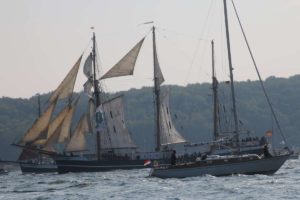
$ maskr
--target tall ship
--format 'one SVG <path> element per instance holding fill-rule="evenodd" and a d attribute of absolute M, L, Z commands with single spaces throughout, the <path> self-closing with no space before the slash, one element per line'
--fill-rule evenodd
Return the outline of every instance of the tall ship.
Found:
<path fill-rule="evenodd" d="M 160 85 L 165 81 L 159 65 L 156 48 L 155 27 L 151 28 L 153 42 L 153 69 L 154 73 L 155 125 L 154 133 L 155 141 L 155 149 L 151 152 L 141 152 L 132 139 L 125 122 L 122 95 L 107 99 L 101 86 L 101 80 L 117 77 L 131 75 L 133 74 L 136 61 L 146 36 L 139 41 L 129 52 L 106 73 L 99 78 L 96 73 L 98 65 L 95 33 L 93 33 L 92 42 L 92 49 L 84 64 L 84 73 L 87 77 L 87 81 L 84 85 L 85 90 L 89 95 L 89 112 L 87 122 L 87 127 L 90 127 L 90 131 L 95 137 L 90 141 L 95 142 L 95 147 L 93 150 L 89 147 L 94 146 L 86 141 L 87 137 L 81 132 L 76 136 L 77 132 L 75 132 L 64 150 L 65 154 L 52 156 L 57 166 L 58 173 L 77 172 L 86 172 L 105 171 L 117 169 L 127 169 L 142 168 L 151 166 L 152 161 L 157 161 L 160 163 L 166 163 L 170 162 L 170 150 L 165 146 L 181 143 L 185 143 L 186 141 L 175 128 L 172 122 L 169 107 L 169 98 L 168 93 L 161 93 Z"/>
<path fill-rule="evenodd" d="M 51 156 L 57 155 L 63 153 L 64 146 L 71 140 L 71 130 L 72 120 L 79 98 L 73 96 L 73 91 L 82 56 L 81 56 L 58 87 L 52 94 L 47 101 L 47 108 L 41 113 L 40 104 L 39 100 L 39 115 L 30 128 L 25 133 L 22 138 L 12 145 L 22 148 L 22 151 L 18 159 L 22 173 L 38 173 L 57 172 L 57 166 Z"/>
<path fill-rule="evenodd" d="M 274 151 L 271 153 L 267 144 L 263 144 L 263 154 L 253 153 L 245 153 L 242 149 L 240 134 L 242 133 L 239 124 L 239 120 L 237 112 L 236 99 L 233 75 L 230 40 L 229 27 L 227 9 L 227 0 L 223 0 L 224 14 L 226 33 L 227 52 L 230 77 L 231 100 L 234 125 L 231 135 L 230 141 L 218 141 L 221 137 L 217 124 L 218 119 L 217 106 L 217 82 L 214 71 L 214 42 L 212 42 L 212 61 L 213 87 L 214 93 L 213 97 L 214 101 L 214 139 L 217 141 L 210 147 L 214 147 L 211 152 L 211 155 L 205 155 L 198 158 L 195 161 L 176 164 L 169 164 L 156 166 L 151 170 L 150 175 L 151 176 L 162 178 L 180 178 L 205 175 L 206 174 L 217 176 L 222 176 L 234 174 L 274 174 L 285 162 L 290 156 L 290 151 L 287 145 L 279 151 Z M 240 20 L 234 3 L 235 2 L 231 1 L 248 49 L 263 90 L 265 96 L 278 129 L 282 136 L 283 140 L 286 144 L 285 138 L 281 130 L 277 117 L 271 104 L 263 83 L 255 61 Z M 226 142 L 230 142 L 231 151 L 231 155 L 217 155 L 215 146 L 224 144 Z"/>

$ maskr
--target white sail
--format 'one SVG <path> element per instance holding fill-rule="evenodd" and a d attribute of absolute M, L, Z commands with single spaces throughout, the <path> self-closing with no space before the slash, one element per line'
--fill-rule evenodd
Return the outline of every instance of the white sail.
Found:
<path fill-rule="evenodd" d="M 68 152 L 74 152 L 83 151 L 87 150 L 87 144 L 85 136 L 88 132 L 89 131 L 88 128 L 87 116 L 85 115 L 83 116 L 82 116 L 70 140 L 70 141 L 66 147 L 65 151 Z"/>
<path fill-rule="evenodd" d="M 130 136 L 129 131 L 126 126 L 124 116 L 123 103 L 122 96 L 119 96 L 103 104 L 103 109 L 105 117 L 107 127 L 108 128 L 101 132 L 101 146 L 103 149 L 118 148 L 120 149 L 125 148 L 136 148 L 136 146 Z"/>
<path fill-rule="evenodd" d="M 49 100 L 50 103 L 57 99 L 61 99 L 66 98 L 72 94 L 74 87 L 75 82 L 77 77 L 77 75 L 81 61 L 82 57 L 82 54 L 80 57 L 72 68 L 64 79 L 55 91 L 54 91 Z"/>
<path fill-rule="evenodd" d="M 88 78 L 92 77 L 93 73 L 93 69 L 92 67 L 93 61 L 92 54 L 90 54 L 87 58 L 84 65 L 83 70 L 84 73 L 87 78 Z"/>
<path fill-rule="evenodd" d="M 121 60 L 110 69 L 107 73 L 103 75 L 100 79 L 105 79 L 109 78 L 122 76 L 131 75 L 133 74 L 134 69 L 138 54 L 139 54 L 140 50 L 141 47 L 145 38 L 144 38 L 136 44 Z"/>
<path fill-rule="evenodd" d="M 187 142 L 186 141 L 176 129 L 172 122 L 171 116 L 169 108 L 169 93 L 167 93 L 161 96 L 160 113 L 160 121 L 161 129 L 160 140 L 162 145 Z"/>
<path fill-rule="evenodd" d="M 164 78 L 162 73 L 161 70 L 158 60 L 157 56 L 155 53 L 154 62 L 154 74 L 156 81 L 157 79 L 158 85 L 160 85 L 164 82 Z"/>
<path fill-rule="evenodd" d="M 25 134 L 18 144 L 23 145 L 34 142 L 35 140 L 39 139 L 40 136 L 47 131 L 48 126 L 54 109 L 56 104 L 56 101 L 54 101 L 41 116 L 36 120 L 32 126 Z M 41 137 L 40 139 L 42 139 Z"/>

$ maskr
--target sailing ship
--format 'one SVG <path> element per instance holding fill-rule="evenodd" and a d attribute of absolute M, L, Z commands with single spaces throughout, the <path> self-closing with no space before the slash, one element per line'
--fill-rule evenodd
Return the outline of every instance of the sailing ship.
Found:
<path fill-rule="evenodd" d="M 95 32 L 93 35 L 93 47 L 91 52 L 84 65 L 84 70 L 88 79 L 84 86 L 89 89 L 94 88 L 93 94 L 90 95 L 90 110 L 94 110 L 90 113 L 96 112 L 94 116 L 90 116 L 89 123 L 96 135 L 96 154 L 92 155 L 81 155 L 86 148 L 86 143 L 83 136 L 75 138 L 67 145 L 66 152 L 72 152 L 72 154 L 54 156 L 59 173 L 74 172 L 84 172 L 105 171 L 117 169 L 129 169 L 150 167 L 150 165 L 144 164 L 155 160 L 161 163 L 168 163 L 170 159 L 170 151 L 164 147 L 171 144 L 187 142 L 177 131 L 173 125 L 169 109 L 169 98 L 168 93 L 161 95 L 160 86 L 164 80 L 158 61 L 156 48 L 155 27 L 152 27 L 153 45 L 154 81 L 155 109 L 155 138 L 156 144 L 155 151 L 151 152 L 141 152 L 131 138 L 125 123 L 122 96 L 118 96 L 112 99 L 104 100 L 103 96 L 103 91 L 100 86 L 99 80 L 129 75 L 133 74 L 135 64 L 141 48 L 146 36 L 139 41 L 125 56 L 106 73 L 98 79 L 96 75 L 97 62 L 96 43 Z"/>
<path fill-rule="evenodd" d="M 51 157 L 62 152 L 61 149 L 56 147 L 63 146 L 70 140 L 71 127 L 73 115 L 79 99 L 79 97 L 74 100 L 72 100 L 73 91 L 82 56 L 81 56 L 58 87 L 52 94 L 48 100 L 48 106 L 45 111 L 41 114 L 39 116 L 32 125 L 18 142 L 13 144 L 13 145 L 23 149 L 18 160 L 20 164 L 21 171 L 24 173 L 37 173 L 56 172 L 57 168 L 55 162 Z M 58 100 L 67 99 L 68 103 L 62 108 L 56 116 L 54 113 L 55 109 L 58 109 Z"/>
<path fill-rule="evenodd" d="M 282 152 L 277 152 L 273 157 L 269 152 L 268 146 L 264 144 L 264 153 L 262 156 L 255 154 L 246 154 L 241 151 L 240 138 L 240 134 L 241 132 L 239 128 L 238 120 L 235 97 L 235 92 L 233 78 L 233 71 L 231 55 L 230 41 L 228 21 L 227 10 L 227 1 L 223 0 L 226 32 L 227 49 L 229 65 L 230 79 L 231 93 L 232 107 L 234 122 L 234 129 L 233 134 L 234 136 L 231 141 L 234 148 L 233 155 L 223 155 L 225 156 L 216 155 L 204 156 L 193 162 L 183 163 L 175 165 L 162 165 L 156 166 L 151 170 L 150 175 L 151 176 L 162 178 L 181 178 L 208 174 L 216 176 L 221 176 L 235 174 L 273 174 L 281 167 L 290 156 L 290 152 L 288 147 L 285 147 Z M 278 128 L 281 131 L 278 121 L 268 96 L 266 92 L 257 67 L 240 21 L 233 0 L 232 2 L 245 40 L 252 59 L 260 81 L 263 90 Z M 214 59 L 212 59 L 213 70 L 214 109 L 214 139 L 219 138 L 216 121 L 217 115 L 216 108 L 216 104 L 217 92 L 216 94 L 217 81 L 214 74 Z M 286 145 L 285 137 L 282 134 L 284 140 Z M 214 44 L 212 41 L 212 50 Z"/>

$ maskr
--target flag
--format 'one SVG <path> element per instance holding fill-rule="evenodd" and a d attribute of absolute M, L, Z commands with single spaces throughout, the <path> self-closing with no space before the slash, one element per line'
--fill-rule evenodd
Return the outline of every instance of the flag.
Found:
<path fill-rule="evenodd" d="M 268 137 L 272 137 L 273 131 L 271 130 L 269 130 L 265 132 L 265 135 Z"/>
<path fill-rule="evenodd" d="M 151 164 L 151 160 L 144 160 L 144 166 L 150 165 Z"/>

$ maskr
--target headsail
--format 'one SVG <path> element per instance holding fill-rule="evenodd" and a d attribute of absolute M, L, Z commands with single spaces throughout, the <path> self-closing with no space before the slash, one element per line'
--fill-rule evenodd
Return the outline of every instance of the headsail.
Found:
<path fill-rule="evenodd" d="M 87 150 L 86 140 L 85 136 L 88 132 L 88 127 L 87 116 L 85 115 L 83 115 L 80 120 L 77 126 L 73 135 L 72 136 L 70 141 L 67 146 L 65 150 L 67 152 L 76 152 L 83 151 Z"/>
<path fill-rule="evenodd" d="M 45 132 L 48 127 L 52 114 L 56 104 L 56 101 L 54 101 L 47 109 L 42 115 L 42 116 L 35 121 L 31 128 L 27 131 L 23 137 L 18 143 L 20 145 L 24 145 L 28 143 L 34 142 L 37 138 L 38 139 L 41 134 Z"/>
<path fill-rule="evenodd" d="M 56 99 L 61 99 L 66 98 L 72 94 L 77 75 L 81 61 L 82 57 L 82 54 L 64 79 L 58 87 L 53 93 L 51 97 L 49 98 L 49 102 L 51 103 Z"/>
<path fill-rule="evenodd" d="M 136 146 L 131 138 L 131 137 L 125 123 L 123 105 L 123 100 L 122 96 L 118 96 L 118 97 L 112 99 L 104 103 L 103 104 L 103 109 L 107 125 L 107 129 L 103 131 L 102 130 L 101 139 L 101 146 L 103 149 L 124 148 L 136 148 Z"/>
<path fill-rule="evenodd" d="M 134 69 L 138 54 L 139 54 L 141 47 L 145 38 L 144 38 L 138 42 L 121 60 L 110 69 L 107 73 L 103 75 L 100 79 L 104 79 L 109 78 L 122 76 L 131 75 L 133 74 Z"/>
<path fill-rule="evenodd" d="M 167 91 L 167 93 L 161 96 L 160 113 L 160 119 L 161 121 L 160 126 L 161 124 L 160 140 L 162 145 L 187 142 L 186 141 L 180 134 L 176 129 L 172 122 L 171 116 L 169 108 L 169 94 Z"/>

